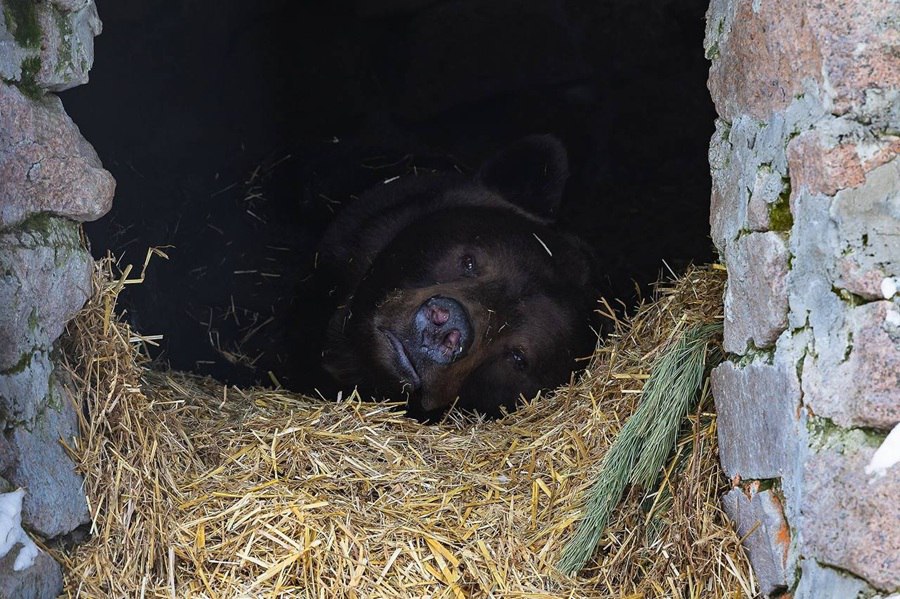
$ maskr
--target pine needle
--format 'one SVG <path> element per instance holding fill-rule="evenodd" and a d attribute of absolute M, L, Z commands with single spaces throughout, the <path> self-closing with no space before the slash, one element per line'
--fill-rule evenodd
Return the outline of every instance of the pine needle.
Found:
<path fill-rule="evenodd" d="M 655 482 L 675 444 L 675 440 L 684 419 L 695 404 L 704 376 L 709 359 L 708 346 L 713 337 L 721 331 L 721 323 L 694 326 L 686 332 L 674 347 L 660 354 L 643 391 L 640 405 L 627 422 L 605 456 L 599 478 L 591 490 L 584 518 L 563 550 L 557 567 L 562 573 L 573 574 L 581 570 L 593 554 L 604 533 L 612 513 L 629 483 L 649 487 Z"/>

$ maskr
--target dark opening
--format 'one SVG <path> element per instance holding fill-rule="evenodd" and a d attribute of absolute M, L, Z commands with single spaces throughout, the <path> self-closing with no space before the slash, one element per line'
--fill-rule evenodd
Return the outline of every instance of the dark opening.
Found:
<path fill-rule="evenodd" d="M 368 187 L 418 169 L 475 169 L 488 154 L 529 133 L 555 133 L 568 148 L 572 174 L 566 189 L 561 222 L 593 245 L 605 266 L 610 297 L 633 303 L 636 283 L 644 290 L 659 277 L 663 259 L 674 270 L 713 258 L 708 234 L 709 178 L 706 152 L 715 114 L 705 86 L 708 67 L 701 48 L 707 0 L 361 0 L 357 2 L 148 0 L 141 2 L 97 2 L 105 30 L 96 41 L 96 61 L 89 84 L 62 94 L 65 106 L 119 183 L 111 214 L 85 226 L 97 258 L 109 251 L 140 264 L 148 246 L 168 246 L 169 261 L 154 260 L 144 284 L 128 288 L 123 300 L 128 316 L 141 333 L 165 335 L 159 351 L 173 368 L 208 374 L 235 384 L 271 383 L 270 370 L 283 385 L 307 391 L 326 380 L 319 368 L 320 334 L 331 309 L 313 285 L 314 247 L 335 210 Z"/>

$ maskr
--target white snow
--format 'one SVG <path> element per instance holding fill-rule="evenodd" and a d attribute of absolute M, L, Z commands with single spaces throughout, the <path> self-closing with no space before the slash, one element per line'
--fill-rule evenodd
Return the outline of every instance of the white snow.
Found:
<path fill-rule="evenodd" d="M 900 462 L 900 424 L 897 424 L 887 436 L 879 448 L 877 449 L 870 462 L 865 469 L 866 474 L 878 476 L 884 476 L 889 468 Z"/>
<path fill-rule="evenodd" d="M 881 288 L 882 296 L 886 299 L 890 299 L 897 293 L 898 289 L 898 278 L 886 277 L 881 281 Z"/>
<path fill-rule="evenodd" d="M 14 571 L 20 571 L 32 566 L 35 558 L 38 554 L 39 549 L 21 527 L 21 521 L 22 501 L 25 494 L 25 490 L 21 488 L 13 492 L 0 494 L 0 558 L 5 557 L 16 544 L 22 544 L 23 548 L 19 551 L 13 566 Z"/>
<path fill-rule="evenodd" d="M 888 309 L 885 316 L 885 324 L 895 327 L 900 327 L 900 312 L 892 309 Z"/>

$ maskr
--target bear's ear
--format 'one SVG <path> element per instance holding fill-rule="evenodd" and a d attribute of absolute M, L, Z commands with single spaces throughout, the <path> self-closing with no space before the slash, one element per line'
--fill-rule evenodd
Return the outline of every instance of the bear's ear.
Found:
<path fill-rule="evenodd" d="M 501 152 L 485 161 L 477 176 L 477 181 L 489 189 L 500 194 L 507 200 L 543 221 L 551 221 L 555 219 L 569 173 L 567 155 L 565 148 L 559 139 L 552 135 L 531 135 L 516 141 Z"/>

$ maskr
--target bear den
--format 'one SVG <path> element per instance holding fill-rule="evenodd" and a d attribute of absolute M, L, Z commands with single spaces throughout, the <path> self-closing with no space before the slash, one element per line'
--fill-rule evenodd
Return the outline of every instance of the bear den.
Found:
<path fill-rule="evenodd" d="M 493 417 L 514 410 L 519 400 L 568 381 L 580 358 L 590 356 L 597 342 L 595 304 L 598 297 L 596 263 L 587 244 L 553 226 L 568 175 L 567 153 L 559 140 L 549 134 L 524 138 L 486 161 L 473 179 L 456 173 L 407 177 L 372 188 L 341 212 L 325 232 L 319 248 L 319 277 L 339 303 L 328 325 L 323 356 L 323 367 L 343 386 L 359 388 L 364 393 L 407 401 L 407 413 L 421 420 L 434 420 L 453 405 Z"/>

